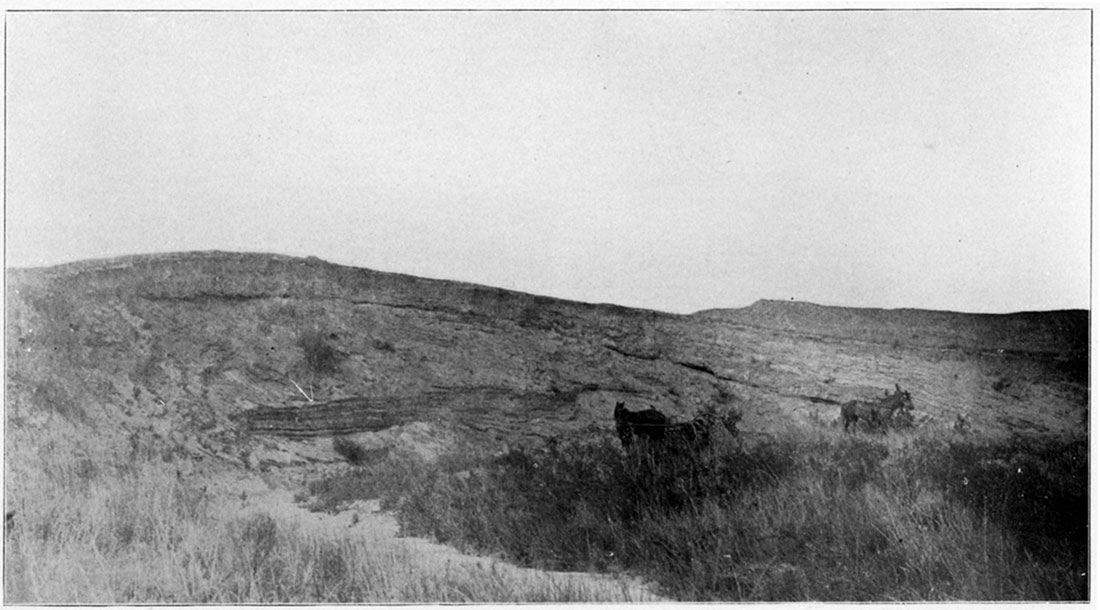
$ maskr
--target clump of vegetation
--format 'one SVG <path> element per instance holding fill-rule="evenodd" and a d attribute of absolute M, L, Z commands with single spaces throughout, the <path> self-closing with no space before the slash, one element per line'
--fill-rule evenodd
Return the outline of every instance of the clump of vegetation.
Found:
<path fill-rule="evenodd" d="M 345 437 L 335 437 L 332 442 L 334 451 L 341 456 L 353 464 L 360 465 L 380 460 L 386 456 L 389 450 L 385 447 L 374 449 L 368 449 L 361 444 Z"/>
<path fill-rule="evenodd" d="M 662 593 L 681 600 L 957 600 L 1086 599 L 1088 586 L 1078 575 L 1087 571 L 1087 554 L 1034 555 L 1031 543 L 1011 520 L 1038 519 L 1048 542 L 1087 541 L 1086 484 L 1087 446 L 1064 446 L 1047 450 L 991 444 L 952 447 L 955 441 L 912 433 L 890 437 L 798 432 L 749 445 L 694 454 L 625 452 L 609 437 L 557 442 L 544 451 L 516 450 L 495 457 L 463 452 L 432 463 L 397 457 L 316 485 L 311 489 L 328 509 L 357 497 L 384 497 L 384 505 L 395 509 L 406 534 L 426 535 L 471 551 L 501 554 L 523 565 L 555 569 L 639 573 L 661 584 Z M 994 479 L 979 464 L 998 459 L 1015 466 Z M 1055 518 L 1074 523 L 1053 528 Z M 959 487 L 960 474 L 970 481 Z M 1049 509 L 1056 517 L 1038 516 Z"/>
<path fill-rule="evenodd" d="M 303 350 L 305 357 L 305 361 L 310 371 L 316 374 L 329 374 L 337 371 L 342 355 L 329 343 L 325 333 L 316 328 L 310 328 L 299 333 L 295 344 Z"/>
<path fill-rule="evenodd" d="M 69 420 L 83 423 L 88 421 L 88 417 L 84 410 L 76 402 L 61 384 L 52 379 L 36 384 L 31 396 L 31 401 L 42 410 L 51 411 Z"/>
<path fill-rule="evenodd" d="M 378 350 L 384 352 L 392 353 L 396 351 L 396 349 L 392 342 L 386 340 L 374 339 L 372 342 L 373 347 Z"/>

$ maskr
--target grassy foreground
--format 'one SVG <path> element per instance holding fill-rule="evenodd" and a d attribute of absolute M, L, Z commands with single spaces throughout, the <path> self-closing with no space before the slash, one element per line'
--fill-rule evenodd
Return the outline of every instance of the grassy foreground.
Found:
<path fill-rule="evenodd" d="M 696 456 L 625 454 L 607 434 L 555 445 L 543 453 L 516 451 L 491 457 L 469 449 L 428 464 L 406 457 L 389 457 L 311 486 L 317 509 L 333 509 L 352 499 L 379 497 L 396 510 L 405 533 L 429 536 L 467 550 L 497 553 L 523 565 L 555 569 L 637 573 L 660 584 L 660 593 L 681 600 L 1076 600 L 1088 599 L 1088 442 L 989 440 L 925 431 L 895 433 L 885 437 L 822 430 L 796 432 L 749 446 L 733 446 Z"/>
<path fill-rule="evenodd" d="M 188 464 L 142 455 L 121 456 L 110 466 L 106 461 L 75 457 L 80 451 L 55 451 L 61 444 L 13 447 L 9 438 L 6 489 L 9 508 L 17 510 L 14 525 L 4 541 L 4 603 L 59 604 L 192 603 L 210 604 L 263 603 L 374 603 L 631 601 L 627 588 L 593 587 L 554 575 L 521 578 L 490 564 L 433 566 L 395 540 L 304 532 L 295 524 L 261 511 L 246 512 L 230 499 L 213 496 L 200 476 L 178 477 L 177 468 Z"/>

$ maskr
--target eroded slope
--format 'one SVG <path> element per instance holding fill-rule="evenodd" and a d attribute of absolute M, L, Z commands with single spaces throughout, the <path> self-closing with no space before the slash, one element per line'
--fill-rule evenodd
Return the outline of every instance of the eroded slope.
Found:
<path fill-rule="evenodd" d="M 832 422 L 839 402 L 876 395 L 897 383 L 913 393 L 919 418 L 926 425 L 949 425 L 956 413 L 966 413 L 986 431 L 1080 432 L 1087 396 L 1087 312 L 1058 312 L 1004 316 L 974 316 L 941 312 L 859 310 L 770 302 L 748 308 L 681 316 L 615 306 L 578 303 L 467 284 L 403 276 L 284 256 L 211 252 L 130 257 L 40 269 L 8 271 L 7 368 L 9 432 L 28 435 L 41 426 L 71 426 L 94 431 L 108 445 L 145 444 L 254 463 L 256 452 L 323 459 L 315 438 L 418 424 L 481 443 L 532 442 L 594 426 L 611 431 L 611 408 L 618 399 L 635 408 L 651 405 L 683 419 L 709 403 L 743 410 L 746 430 Z M 301 337 L 312 334 L 335 353 L 332 368 L 319 372 L 309 361 Z"/>

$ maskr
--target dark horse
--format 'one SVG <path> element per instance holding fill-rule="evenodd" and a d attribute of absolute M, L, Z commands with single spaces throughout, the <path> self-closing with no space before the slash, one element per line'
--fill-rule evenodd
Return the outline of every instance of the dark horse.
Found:
<path fill-rule="evenodd" d="M 615 407 L 614 416 L 617 432 L 624 448 L 629 448 L 639 438 L 654 447 L 681 448 L 701 448 L 709 445 L 713 426 L 720 418 L 712 411 L 705 411 L 689 422 L 681 423 L 670 422 L 667 416 L 652 407 L 643 411 L 633 412 L 626 409 L 624 403 L 618 402 Z M 732 434 L 736 435 L 736 422 L 739 417 L 728 416 L 721 419 Z"/>
<path fill-rule="evenodd" d="M 668 418 L 662 413 L 653 407 L 643 411 L 634 412 L 627 410 L 623 402 L 617 402 L 614 411 L 614 417 L 617 432 L 624 448 L 629 448 L 638 437 L 653 442 L 663 442 L 670 425 Z"/>
<path fill-rule="evenodd" d="M 845 432 L 849 431 L 849 426 L 859 420 L 863 420 L 873 427 L 884 429 L 887 423 L 899 409 L 913 411 L 913 404 L 909 391 L 902 391 L 899 385 L 895 384 L 896 392 L 891 394 L 887 391 L 885 397 L 873 402 L 868 402 L 853 400 L 846 403 L 842 406 L 841 413 Z"/>

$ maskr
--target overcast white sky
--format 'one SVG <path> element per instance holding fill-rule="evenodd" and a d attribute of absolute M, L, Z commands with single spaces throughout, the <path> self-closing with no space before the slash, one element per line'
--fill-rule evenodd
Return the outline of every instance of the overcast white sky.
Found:
<path fill-rule="evenodd" d="M 16 268 L 135 253 L 214 249 L 276 252 L 422 276 L 469 281 L 553 296 L 681 312 L 746 305 L 762 297 L 829 304 L 990 312 L 1089 307 L 1090 15 L 1085 11 L 705 12 L 7 13 L 6 18 L 6 264 Z"/>

